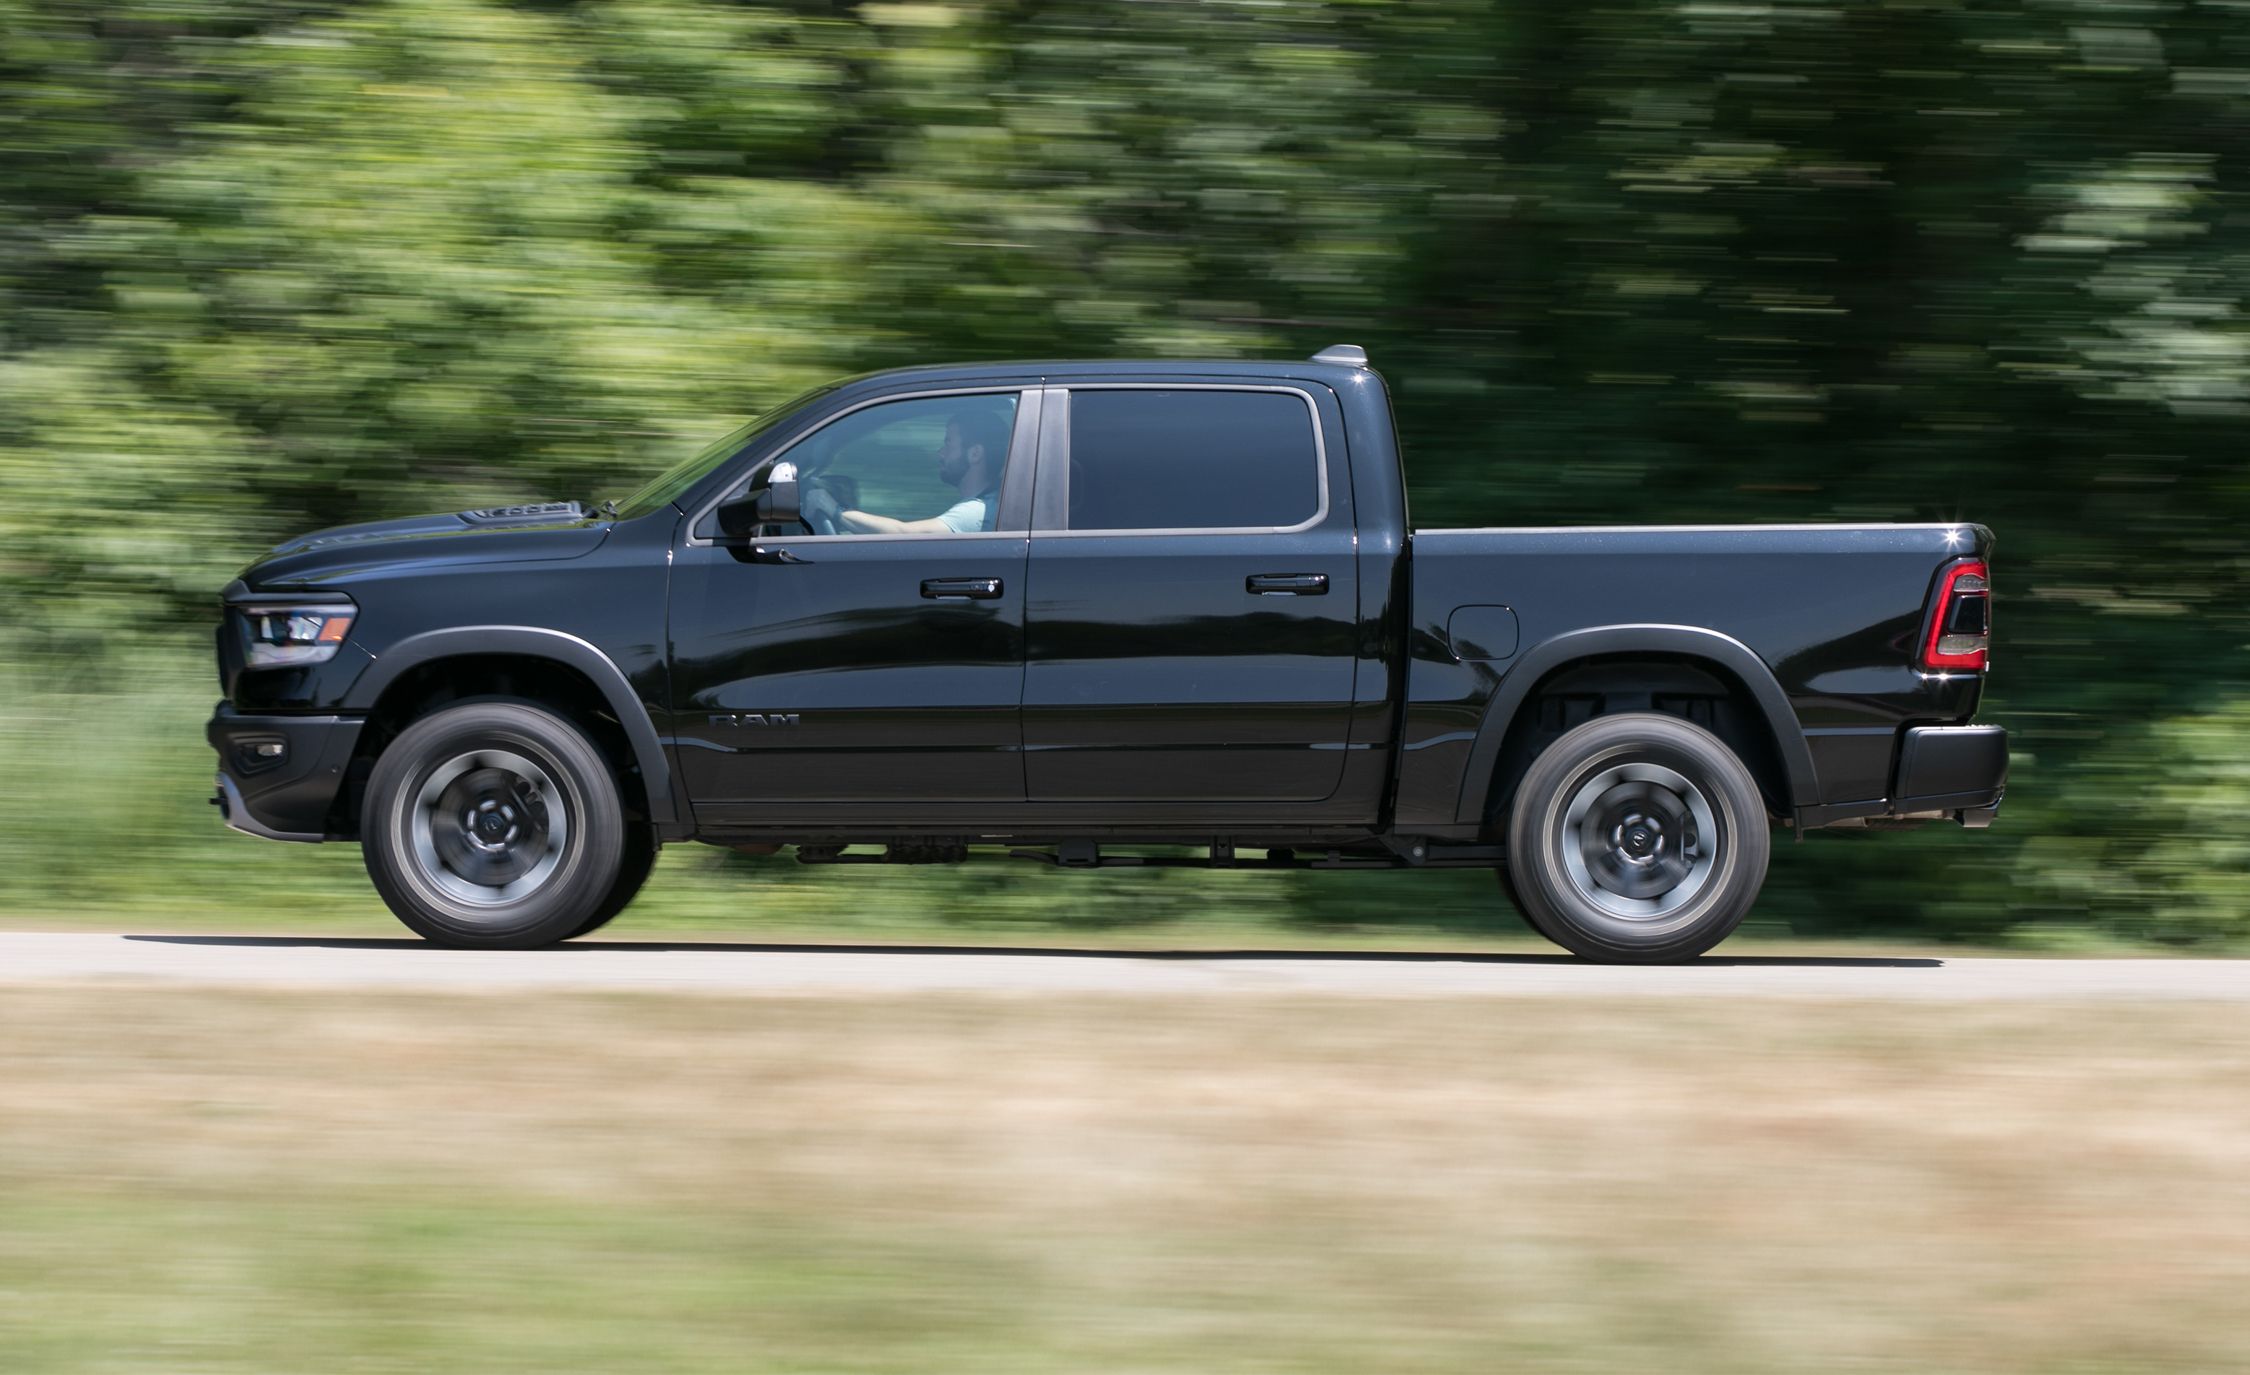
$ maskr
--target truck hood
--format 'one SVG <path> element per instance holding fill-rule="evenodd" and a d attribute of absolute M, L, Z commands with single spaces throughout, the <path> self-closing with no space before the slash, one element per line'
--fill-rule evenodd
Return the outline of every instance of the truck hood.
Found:
<path fill-rule="evenodd" d="M 581 557 L 598 547 L 608 532 L 610 517 L 589 511 L 576 501 L 503 506 L 334 527 L 287 539 L 243 572 L 242 579 L 251 589 L 320 585 L 381 569 L 410 565 L 561 560 Z"/>

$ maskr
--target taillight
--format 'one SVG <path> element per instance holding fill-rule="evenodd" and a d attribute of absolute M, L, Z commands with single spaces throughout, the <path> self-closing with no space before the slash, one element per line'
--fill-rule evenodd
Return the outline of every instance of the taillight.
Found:
<path fill-rule="evenodd" d="M 1987 564 L 1981 560 L 1967 560 L 1947 568 L 1940 582 L 1935 607 L 1921 654 L 1921 667 L 1934 671 L 1981 671 L 1986 667 L 1990 636 L 1990 594 Z"/>

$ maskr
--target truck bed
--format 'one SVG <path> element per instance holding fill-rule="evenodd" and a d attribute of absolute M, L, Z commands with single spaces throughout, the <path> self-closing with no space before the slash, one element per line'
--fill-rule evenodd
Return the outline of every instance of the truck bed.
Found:
<path fill-rule="evenodd" d="M 1611 644 L 1642 660 L 1653 643 L 1670 643 L 1681 653 L 1746 654 L 1769 674 L 1803 733 L 1811 778 L 1791 777 L 1790 807 L 1832 809 L 1805 818 L 1813 823 L 1885 800 L 1900 730 L 1910 725 L 1966 722 L 1976 709 L 1982 679 L 1974 674 L 1926 674 L 1915 665 L 1917 644 L 1938 570 L 1956 559 L 1989 553 L 1992 532 L 1974 524 L 1716 526 L 1439 529 L 1412 534 L 1409 633 L 1397 816 L 1401 828 L 1465 821 L 1464 806 L 1496 762 L 1498 743 L 1478 738 L 1489 705 L 1503 692 L 1529 697 L 1545 678 Z M 1744 662 L 1734 676 L 1756 676 Z"/>

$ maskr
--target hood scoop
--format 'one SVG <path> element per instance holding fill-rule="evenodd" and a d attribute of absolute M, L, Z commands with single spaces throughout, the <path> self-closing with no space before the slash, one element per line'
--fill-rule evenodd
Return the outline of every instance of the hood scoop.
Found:
<path fill-rule="evenodd" d="M 591 515 L 579 501 L 509 505 L 452 513 L 410 517 L 349 525 L 318 531 L 283 542 L 274 552 L 299 551 L 345 544 L 462 534 L 467 532 L 570 524 L 587 520 Z"/>
<path fill-rule="evenodd" d="M 567 501 L 520 504 L 470 510 L 459 513 L 459 519 L 472 526 L 485 526 L 527 523 L 545 523 L 583 519 L 587 514 L 581 502 Z"/>

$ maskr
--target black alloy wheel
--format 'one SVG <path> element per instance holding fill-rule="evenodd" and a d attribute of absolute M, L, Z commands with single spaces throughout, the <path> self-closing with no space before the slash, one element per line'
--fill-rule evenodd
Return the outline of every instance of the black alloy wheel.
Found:
<path fill-rule="evenodd" d="M 1771 850 L 1766 809 L 1755 780 L 1733 751 L 1708 731 L 1673 717 L 1636 713 L 1595 719 L 1565 734 L 1534 760 L 1519 786 L 1507 825 L 1514 892 L 1528 921 L 1549 938 L 1587 959 L 1650 964 L 1693 958 L 1719 943 L 1746 916 L 1762 884 Z"/>
<path fill-rule="evenodd" d="M 1518 889 L 1512 868 L 1504 863 L 1493 871 L 1500 888 L 1510 907 L 1533 934 L 1551 939 L 1539 925 L 1527 909 Z"/>
<path fill-rule="evenodd" d="M 574 938 L 590 934 L 606 926 L 632 902 L 648 879 L 658 856 L 659 848 L 653 829 L 645 824 L 628 824 L 618 873 L 607 894 L 589 918 L 572 934 Z"/>
<path fill-rule="evenodd" d="M 609 763 L 576 726 L 541 708 L 516 702 L 487 701 L 452 707 L 412 723 L 379 757 L 369 781 L 362 824 L 363 858 L 377 890 L 404 924 L 435 943 L 474 948 L 529 948 L 563 940 L 584 930 L 615 890 L 628 851 L 619 796 Z"/>

